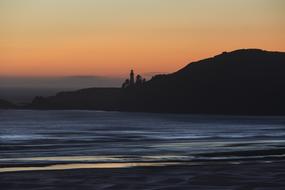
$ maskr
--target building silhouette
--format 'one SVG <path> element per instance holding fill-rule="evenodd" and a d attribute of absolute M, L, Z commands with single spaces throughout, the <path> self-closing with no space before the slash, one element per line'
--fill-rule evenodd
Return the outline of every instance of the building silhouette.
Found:
<path fill-rule="evenodd" d="M 144 77 L 143 79 L 141 75 L 137 75 L 135 79 L 135 77 L 134 70 L 131 70 L 128 80 L 127 78 L 122 85 L 122 88 L 130 88 L 139 87 L 143 86 L 146 81 L 146 80 Z"/>

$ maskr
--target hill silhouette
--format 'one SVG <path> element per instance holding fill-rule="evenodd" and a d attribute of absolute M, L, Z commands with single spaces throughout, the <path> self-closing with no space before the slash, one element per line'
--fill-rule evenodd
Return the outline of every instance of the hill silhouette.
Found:
<path fill-rule="evenodd" d="M 8 101 L 1 99 L 0 100 L 0 109 L 6 109 L 11 108 L 15 108 L 15 105 Z"/>
<path fill-rule="evenodd" d="M 92 109 L 105 110 L 128 111 L 161 112 L 184 113 L 230 114 L 257 115 L 285 115 L 285 53 L 281 52 L 272 52 L 255 49 L 243 49 L 230 52 L 225 52 L 217 56 L 192 63 L 178 71 L 171 74 L 155 76 L 138 88 L 128 88 L 124 89 L 114 88 L 97 88 L 85 89 L 77 91 L 60 93 L 55 96 L 46 98 L 36 97 L 31 106 L 32 108 L 49 109 Z"/>

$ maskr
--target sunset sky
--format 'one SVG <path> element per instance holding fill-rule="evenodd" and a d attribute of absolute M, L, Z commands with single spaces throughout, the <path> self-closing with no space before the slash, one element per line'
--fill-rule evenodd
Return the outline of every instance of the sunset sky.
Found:
<path fill-rule="evenodd" d="M 285 0 L 279 0 L 0 0 L 0 76 L 59 76 L 92 75 L 119 77 L 126 75 L 131 68 L 141 73 L 164 72 L 172 72 L 193 61 L 215 55 L 223 51 L 229 51 L 241 48 L 259 48 L 268 50 L 285 51 Z"/>

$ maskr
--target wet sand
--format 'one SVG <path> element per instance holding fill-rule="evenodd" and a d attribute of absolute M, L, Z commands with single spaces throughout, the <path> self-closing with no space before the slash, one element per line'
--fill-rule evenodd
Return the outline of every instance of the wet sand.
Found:
<path fill-rule="evenodd" d="M 229 164 L 213 163 L 208 165 L 186 166 L 188 165 L 170 166 L 142 167 L 122 168 L 109 168 L 60 170 L 52 171 L 32 171 L 10 172 L 0 173 L 0 190 L 52 190 L 67 189 L 71 190 L 75 189 L 86 190 L 123 190 L 128 189 L 143 190 L 154 190 L 165 189 L 170 190 L 189 189 L 200 190 L 198 189 L 213 190 L 285 190 L 285 161 L 278 161 L 273 163 L 257 163 Z"/>

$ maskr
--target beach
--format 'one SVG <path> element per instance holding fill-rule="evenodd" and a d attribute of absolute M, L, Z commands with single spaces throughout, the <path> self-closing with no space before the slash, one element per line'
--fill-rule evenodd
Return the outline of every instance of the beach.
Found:
<path fill-rule="evenodd" d="M 68 111 L 44 111 L 20 110 L 0 111 L 0 190 L 59 190 L 63 189 L 90 190 L 123 190 L 127 189 L 144 190 L 172 189 L 217 190 L 280 190 L 285 189 L 285 132 L 285 117 L 219 116 L 162 114 L 134 113 L 85 111 L 74 110 Z"/>
<path fill-rule="evenodd" d="M 231 190 L 280 190 L 285 189 L 285 161 L 279 161 L 271 163 L 261 162 L 238 164 L 232 164 L 212 163 L 208 165 L 199 165 L 191 166 L 189 165 L 145 167 L 87 169 L 77 169 L 50 171 L 44 171 L 10 172 L 0 173 L 0 187 L 4 190 L 47 190 L 68 189 L 97 190 L 122 190 L 127 189 L 146 190 L 171 189 L 175 190 L 180 189 Z"/>

